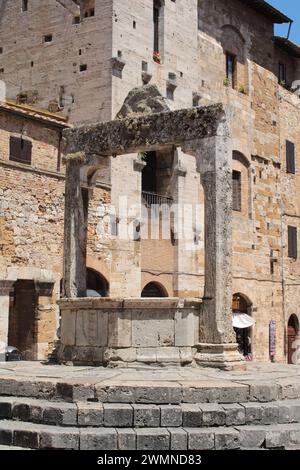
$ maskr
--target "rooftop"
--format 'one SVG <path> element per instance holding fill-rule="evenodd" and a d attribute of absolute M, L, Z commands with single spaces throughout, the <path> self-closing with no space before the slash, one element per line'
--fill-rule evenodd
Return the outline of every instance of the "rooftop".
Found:
<path fill-rule="evenodd" d="M 272 6 L 264 0 L 239 0 L 243 3 L 258 11 L 268 17 L 273 23 L 280 24 L 287 23 L 291 23 L 294 21 L 288 17 L 284 14 Z"/>
<path fill-rule="evenodd" d="M 290 55 L 296 58 L 300 58 L 300 46 L 296 44 L 288 39 L 284 37 L 276 36 L 274 36 L 273 39 L 276 45 L 277 46 L 282 49 Z"/>
<path fill-rule="evenodd" d="M 48 110 L 35 107 L 31 105 L 25 104 L 19 104 L 12 100 L 7 100 L 5 101 L 0 101 L 0 111 L 9 112 L 13 113 L 20 116 L 40 121 L 47 125 L 62 128 L 66 128 L 71 126 L 67 122 L 67 117 L 61 114 L 49 112 Z"/>

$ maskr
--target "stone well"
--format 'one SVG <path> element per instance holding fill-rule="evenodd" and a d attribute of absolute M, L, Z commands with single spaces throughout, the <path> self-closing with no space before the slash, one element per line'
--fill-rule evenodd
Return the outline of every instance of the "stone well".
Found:
<path fill-rule="evenodd" d="M 164 298 L 158 299 L 141 298 L 133 299 L 92 298 L 64 299 L 59 302 L 61 313 L 61 344 L 58 355 L 60 363 L 70 361 L 77 365 L 126 366 L 137 364 L 143 364 L 162 365 L 167 364 L 188 365 L 194 361 L 195 347 L 199 341 L 199 318 L 201 310 L 201 300 L 195 299 Z"/>

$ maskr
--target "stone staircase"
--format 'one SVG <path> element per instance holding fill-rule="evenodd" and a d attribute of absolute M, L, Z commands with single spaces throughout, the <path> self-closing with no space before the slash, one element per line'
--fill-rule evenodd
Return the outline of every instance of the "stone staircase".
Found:
<path fill-rule="evenodd" d="M 63 449 L 86 450 L 191 450 L 266 449 L 300 449 L 300 389 L 283 391 L 274 385 L 256 385 L 252 389 L 243 385 L 212 387 L 208 386 L 198 389 L 193 386 L 185 388 L 185 394 L 177 388 L 153 383 L 147 386 L 129 385 L 94 386 L 81 383 L 59 383 L 27 379 L 15 381 L 11 379 L 0 379 L 0 449 Z"/>

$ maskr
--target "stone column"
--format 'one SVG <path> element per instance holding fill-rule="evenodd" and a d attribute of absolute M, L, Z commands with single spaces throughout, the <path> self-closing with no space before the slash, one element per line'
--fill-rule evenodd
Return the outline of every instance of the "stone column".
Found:
<path fill-rule="evenodd" d="M 53 290 L 54 286 L 54 282 L 47 282 L 35 281 L 36 300 L 35 323 L 35 349 L 33 352 L 34 356 L 33 360 L 42 360 L 47 359 L 47 355 L 50 351 L 53 345 L 56 335 L 56 309 L 52 299 Z"/>
<path fill-rule="evenodd" d="M 80 180 L 80 171 L 82 166 L 85 162 L 85 155 L 80 152 L 66 156 L 66 174 L 65 197 L 65 213 L 64 236 L 64 295 L 69 298 L 83 297 L 86 296 L 86 257 L 87 235 L 87 220 L 88 212 L 87 203 L 84 192 L 81 187 Z"/>
<path fill-rule="evenodd" d="M 15 281 L 4 280 L 0 280 L 0 362 L 5 362 L 5 356 L 6 348 L 8 341 L 9 317 L 9 301 L 10 293 L 13 292 L 14 286 Z"/>
<path fill-rule="evenodd" d="M 205 199 L 205 285 L 203 303 L 203 309 L 200 322 L 200 341 L 195 359 L 201 366 L 220 367 L 224 369 L 231 369 L 239 366 L 243 367 L 243 358 L 238 352 L 235 336 L 232 324 L 232 171 L 231 167 L 232 151 L 229 137 L 222 127 L 218 136 L 201 139 L 197 144 L 197 148 L 193 145 L 204 191 Z"/>

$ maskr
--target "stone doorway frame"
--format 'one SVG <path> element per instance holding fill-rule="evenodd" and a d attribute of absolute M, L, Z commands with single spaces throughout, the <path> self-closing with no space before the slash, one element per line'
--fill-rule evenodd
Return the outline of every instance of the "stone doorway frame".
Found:
<path fill-rule="evenodd" d="M 162 150 L 167 147 L 181 147 L 184 152 L 195 156 L 205 196 L 205 289 L 200 324 L 200 338 L 195 359 L 200 365 L 221 367 L 227 369 L 243 365 L 243 359 L 238 352 L 232 322 L 232 266 L 232 172 L 231 168 L 232 154 L 231 141 L 224 107 L 220 103 L 212 106 L 130 116 L 108 122 L 68 129 L 63 132 L 66 167 L 64 256 L 64 288 L 65 298 L 74 299 L 86 296 L 86 258 L 88 207 L 86 199 L 86 187 L 82 191 L 80 176 L 83 168 L 90 184 L 100 164 L 100 158 L 133 153 Z"/>

